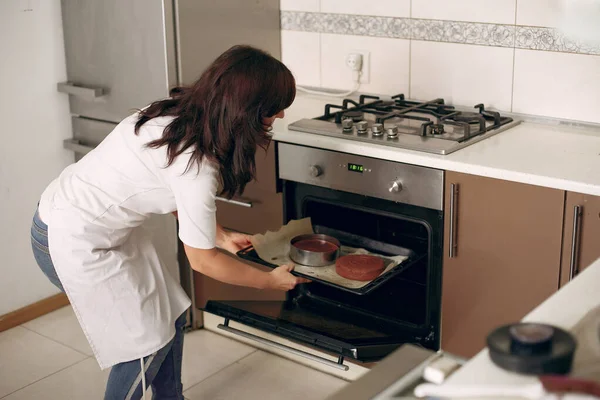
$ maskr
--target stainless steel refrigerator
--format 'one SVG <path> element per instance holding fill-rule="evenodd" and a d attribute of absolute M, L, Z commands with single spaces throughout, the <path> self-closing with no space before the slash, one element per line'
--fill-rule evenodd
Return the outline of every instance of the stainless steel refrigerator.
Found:
<path fill-rule="evenodd" d="M 65 140 L 64 146 L 74 151 L 76 161 L 99 144 L 122 119 L 155 100 L 167 97 L 171 87 L 195 81 L 203 70 L 221 53 L 236 44 L 248 44 L 263 49 L 280 59 L 280 31 L 279 0 L 61 0 L 68 82 L 57 82 L 57 89 L 69 96 L 73 135 L 72 139 Z M 171 215 L 152 217 L 145 226 L 153 232 L 155 243 L 164 262 L 175 277 L 179 277 L 182 285 L 190 297 L 194 299 L 193 278 L 177 237 L 176 221 Z M 197 326 L 193 311 L 188 318 L 191 327 Z"/>

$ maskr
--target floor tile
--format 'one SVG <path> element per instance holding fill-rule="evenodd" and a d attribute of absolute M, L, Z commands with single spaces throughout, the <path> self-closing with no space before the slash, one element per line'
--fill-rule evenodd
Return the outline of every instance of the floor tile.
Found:
<path fill-rule="evenodd" d="M 63 345 L 22 327 L 17 327 L 0 333 L 0 398 L 78 362 L 86 358 L 87 356 Z"/>
<path fill-rule="evenodd" d="M 40 399 L 51 400 L 74 399 L 102 399 L 104 394 L 107 380 L 109 374 L 109 370 L 102 371 L 94 358 L 89 358 L 39 381 L 16 392 L 3 399 L 4 400 L 19 400 Z"/>
<path fill-rule="evenodd" d="M 267 400 L 271 399 L 302 400 L 315 400 L 324 399 L 344 386 L 347 382 L 274 355 L 260 351 L 258 351 L 232 365 L 186 391 L 185 396 L 192 400 L 225 400 L 242 398 L 246 400 Z"/>
<path fill-rule="evenodd" d="M 23 324 L 24 327 L 40 334 L 46 337 L 63 344 L 89 356 L 93 355 L 92 351 L 71 306 L 67 306 L 36 319 Z"/>
<path fill-rule="evenodd" d="M 182 379 L 184 390 L 194 385 L 235 362 L 250 354 L 257 349 L 206 330 L 198 330 L 186 334 L 184 341 L 184 349 Z"/>

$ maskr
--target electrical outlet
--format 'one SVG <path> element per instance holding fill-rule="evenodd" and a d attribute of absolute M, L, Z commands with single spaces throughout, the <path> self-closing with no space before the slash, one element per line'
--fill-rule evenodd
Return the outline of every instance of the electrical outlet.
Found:
<path fill-rule="evenodd" d="M 346 56 L 345 63 L 347 67 L 353 71 L 362 71 L 360 82 L 363 83 L 369 83 L 370 61 L 370 52 L 362 50 L 351 50 Z"/>
<path fill-rule="evenodd" d="M 349 53 L 346 57 L 346 64 L 351 70 L 356 71 L 361 71 L 362 69 L 363 59 L 363 55 L 359 53 Z"/>

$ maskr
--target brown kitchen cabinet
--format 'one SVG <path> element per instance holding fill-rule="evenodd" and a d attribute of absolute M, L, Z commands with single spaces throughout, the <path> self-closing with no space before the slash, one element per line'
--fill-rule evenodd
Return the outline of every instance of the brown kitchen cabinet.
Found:
<path fill-rule="evenodd" d="M 565 206 L 564 228 L 563 235 L 563 246 L 561 268 L 561 286 L 567 283 L 584 269 L 600 257 L 600 197 L 571 192 L 567 192 Z"/>
<path fill-rule="evenodd" d="M 225 228 L 249 234 L 263 233 L 269 230 L 278 230 L 283 223 L 283 206 L 281 194 L 277 193 L 276 182 L 276 163 L 275 144 L 271 144 L 266 153 L 260 148 L 256 154 L 256 181 L 250 182 L 247 186 L 242 197 L 233 197 L 233 202 L 217 201 L 217 222 Z"/>
<path fill-rule="evenodd" d="M 442 349 L 460 356 L 471 357 L 485 347 L 485 340 L 490 331 L 501 325 L 518 321 L 558 289 L 559 282 L 564 203 L 564 191 L 447 171 L 445 181 L 445 227 L 442 296 L 442 325 L 441 329 Z"/>
<path fill-rule="evenodd" d="M 257 151 L 256 158 L 257 180 L 248 184 L 242 198 L 236 197 L 233 202 L 217 201 L 217 222 L 226 229 L 251 234 L 263 233 L 269 230 L 277 230 L 283 225 L 283 202 L 281 194 L 277 193 L 276 180 L 276 167 L 275 146 L 273 142 L 266 152 L 261 149 Z M 202 307 L 208 299 L 215 300 L 285 300 L 285 293 L 280 291 L 262 290 L 225 284 L 194 271 L 194 294 L 197 307 Z M 268 271 L 268 268 L 256 264 L 252 266 Z"/>

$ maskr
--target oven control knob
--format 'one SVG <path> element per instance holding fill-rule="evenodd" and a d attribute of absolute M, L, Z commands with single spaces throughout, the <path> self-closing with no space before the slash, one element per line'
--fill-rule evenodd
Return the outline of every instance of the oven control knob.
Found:
<path fill-rule="evenodd" d="M 321 174 L 322 176 L 322 170 L 319 166 L 315 165 L 311 165 L 313 166 L 310 166 L 309 171 L 310 176 L 314 178 L 319 177 Z"/>
<path fill-rule="evenodd" d="M 388 189 L 390 193 L 397 193 L 401 191 L 402 191 L 403 187 L 401 181 L 397 180 L 395 181 L 393 181 Z"/>

